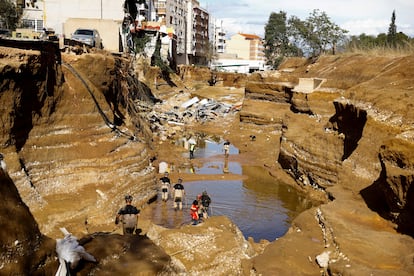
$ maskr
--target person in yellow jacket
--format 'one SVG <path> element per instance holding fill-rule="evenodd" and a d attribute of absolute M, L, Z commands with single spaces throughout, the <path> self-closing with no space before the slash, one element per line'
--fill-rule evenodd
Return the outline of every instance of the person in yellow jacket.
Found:
<path fill-rule="evenodd" d="M 196 144 L 194 143 L 190 143 L 189 147 L 190 159 L 194 159 L 194 152 Z"/>

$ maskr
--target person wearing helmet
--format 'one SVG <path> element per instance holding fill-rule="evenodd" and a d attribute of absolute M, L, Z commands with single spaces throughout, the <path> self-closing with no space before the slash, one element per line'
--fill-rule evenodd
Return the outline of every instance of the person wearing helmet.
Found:
<path fill-rule="evenodd" d="M 126 234 L 133 234 L 137 226 L 138 218 L 140 211 L 136 207 L 132 205 L 132 199 L 133 199 L 131 195 L 126 195 L 125 198 L 126 205 L 119 210 L 116 216 L 115 223 L 116 225 L 117 223 L 122 222 L 123 232 L 124 236 Z"/>
<path fill-rule="evenodd" d="M 174 208 L 177 212 L 177 210 L 182 210 L 182 204 L 185 193 L 184 187 L 182 184 L 182 180 L 183 179 L 179 178 L 177 183 L 173 186 L 174 204 Z"/>

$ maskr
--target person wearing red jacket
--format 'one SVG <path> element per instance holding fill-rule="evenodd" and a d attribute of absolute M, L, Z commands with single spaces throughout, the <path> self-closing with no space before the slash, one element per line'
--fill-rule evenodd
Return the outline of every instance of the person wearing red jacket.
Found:
<path fill-rule="evenodd" d="M 191 206 L 190 211 L 192 221 L 192 225 L 197 225 L 199 220 L 198 211 L 199 207 L 198 205 L 198 201 L 196 200 L 194 200 Z"/>

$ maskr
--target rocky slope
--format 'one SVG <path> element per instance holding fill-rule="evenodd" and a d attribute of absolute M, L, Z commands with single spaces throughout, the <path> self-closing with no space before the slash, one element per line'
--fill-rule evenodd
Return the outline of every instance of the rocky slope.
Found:
<path fill-rule="evenodd" d="M 2 64 L 0 70 L 2 77 L 1 92 L 2 120 L 2 131 L 1 144 L 6 148 L 2 151 L 9 168 L 10 175 L 16 184 L 22 197 L 39 223 L 42 233 L 53 236 L 60 235 L 59 227 L 65 226 L 76 234 L 84 232 L 87 221 L 90 231 L 99 230 L 111 223 L 114 212 L 122 202 L 124 193 L 132 193 L 138 205 L 142 205 L 156 195 L 156 182 L 150 160 L 153 156 L 146 140 L 148 139 L 148 127 L 137 118 L 131 119 L 134 110 L 128 113 L 128 102 L 138 99 L 136 95 L 140 93 L 143 103 L 152 104 L 150 96 L 145 97 L 145 89 L 140 90 L 128 82 L 128 72 L 123 67 L 126 62 L 106 54 L 77 56 L 63 55 L 62 65 L 53 63 L 47 68 L 40 60 L 49 53 L 7 48 L 1 48 Z M 129 93 L 128 89 L 134 89 L 132 96 L 123 98 Z"/>
<path fill-rule="evenodd" d="M 315 261 L 314 256 L 328 256 L 324 268 L 327 273 L 356 275 L 373 273 L 377 275 L 394 274 L 409 274 L 413 272 L 413 214 L 412 200 L 414 191 L 411 185 L 412 172 L 411 168 L 413 139 L 412 133 L 413 121 L 411 106 L 414 93 L 412 68 L 414 64 L 414 56 L 396 57 L 367 57 L 355 55 L 336 57 L 322 57 L 313 63 L 303 60 L 290 60 L 283 64 L 279 72 L 270 76 L 254 76 L 246 85 L 246 96 L 249 109 L 243 109 L 240 116 L 247 122 L 277 123 L 281 134 L 281 141 L 278 162 L 305 190 L 324 190 L 331 202 L 297 218 L 290 233 L 267 248 L 265 253 L 251 262 L 258 273 L 289 273 L 309 261 L 309 270 L 303 269 L 300 274 L 313 274 L 310 268 Z M 323 232 L 318 235 L 309 229 L 316 229 L 310 225 L 318 223 Z M 301 240 L 303 246 L 291 249 L 292 240 Z M 276 261 L 271 265 L 263 263 L 264 255 Z M 267 109 L 258 111 L 263 105 L 262 101 L 266 101 Z M 314 251 L 319 245 L 320 254 Z M 394 228 L 390 222 L 396 223 Z"/>
<path fill-rule="evenodd" d="M 36 273 L 46 273 L 45 267 L 54 262 L 52 250 L 51 252 L 50 248 L 55 245 L 53 240 L 41 234 L 38 225 L 30 212 L 28 207 L 23 203 L 13 182 L 8 175 L 4 171 L 0 169 L 0 191 L 1 197 L 0 206 L 2 210 L 0 220 L 2 227 L 0 234 L 1 249 L 0 254 L 0 271 L 2 275 L 32 275 Z"/>

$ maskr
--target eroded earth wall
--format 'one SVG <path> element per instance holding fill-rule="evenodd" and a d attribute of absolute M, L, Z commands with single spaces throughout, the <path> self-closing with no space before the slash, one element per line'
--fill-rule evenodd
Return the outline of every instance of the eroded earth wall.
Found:
<path fill-rule="evenodd" d="M 24 201 L 29 207 L 39 225 L 42 233 L 54 237 L 61 235 L 59 228 L 65 227 L 74 234 L 90 231 L 112 231 L 106 225 L 113 225 L 113 218 L 123 202 L 124 194 L 133 194 L 135 204 L 140 206 L 156 195 L 156 182 L 151 161 L 150 133 L 148 124 L 138 116 L 141 111 L 133 102 L 138 100 L 149 105 L 153 104 L 153 98 L 145 84 L 141 84 L 129 76 L 129 61 L 118 58 L 104 52 L 79 56 L 73 55 L 63 55 L 61 63 L 54 58 L 55 53 L 41 50 L 24 50 L 0 47 L 0 72 L 1 140 L 2 152 L 8 167 L 10 177 L 15 183 Z"/>
<path fill-rule="evenodd" d="M 324 191 L 331 202 L 312 211 L 321 228 L 325 246 L 319 250 L 337 259 L 325 267 L 332 273 L 355 273 L 381 271 L 413 271 L 411 246 L 414 233 L 412 198 L 414 193 L 412 167 L 414 138 L 413 134 L 414 74 L 414 56 L 399 57 L 350 55 L 341 57 L 325 56 L 313 61 L 302 59 L 291 59 L 282 64 L 278 73 L 258 73 L 265 84 L 256 85 L 258 76 L 252 76 L 246 85 L 245 105 L 241 113 L 241 119 L 247 123 L 278 122 L 281 139 L 278 161 L 279 165 L 295 179 L 299 186 L 310 191 Z M 252 266 L 259 273 L 264 272 L 259 264 L 265 255 L 278 261 L 299 251 L 289 247 L 289 240 L 301 237 L 304 246 L 308 239 L 313 240 L 308 246 L 316 248 L 318 238 L 302 231 L 308 214 L 299 217 L 289 233 L 267 249 L 264 255 L 255 259 Z M 282 265 L 262 266 L 276 273 L 288 273 L 296 261 L 289 257 Z M 393 223 L 396 231 L 402 234 L 393 237 L 386 234 L 388 226 L 379 217 Z M 307 254 L 312 264 L 312 252 L 303 249 L 303 255 L 297 265 L 303 265 Z M 395 255 L 391 253 L 397 245 L 408 250 Z M 349 269 L 340 267 L 350 259 L 354 262 L 348 265 Z M 380 240 L 385 241 L 379 246 L 374 245 Z M 256 111 L 265 105 L 266 110 Z M 360 254 L 360 249 L 367 254 Z M 373 250 L 373 254 L 366 253 Z"/>

